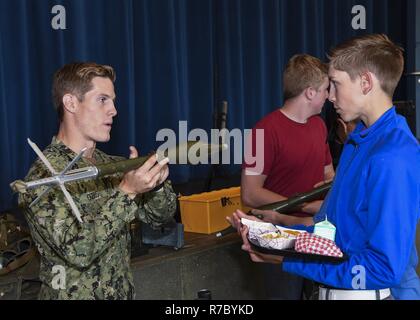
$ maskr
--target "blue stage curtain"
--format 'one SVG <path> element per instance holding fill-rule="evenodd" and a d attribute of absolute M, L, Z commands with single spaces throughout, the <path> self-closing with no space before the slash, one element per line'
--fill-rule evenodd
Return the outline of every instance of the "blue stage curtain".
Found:
<path fill-rule="evenodd" d="M 49 144 L 58 127 L 57 118 L 51 102 L 51 81 L 53 73 L 64 64 L 74 61 L 93 61 L 114 66 L 117 74 L 116 86 L 118 115 L 113 125 L 111 141 L 98 147 L 109 153 L 128 156 L 128 145 L 136 145 L 142 154 L 148 153 L 160 144 L 155 141 L 156 133 L 163 128 L 171 128 L 178 134 L 178 121 L 187 120 L 189 129 L 201 128 L 209 132 L 213 122 L 213 107 L 223 100 L 229 101 L 227 129 L 238 128 L 242 130 L 253 126 L 257 120 L 282 104 L 282 73 L 285 63 L 293 54 L 305 52 L 323 58 L 330 47 L 353 35 L 374 32 L 385 32 L 402 45 L 407 44 L 407 4 L 413 1 L 375 0 L 160 0 L 70 0 L 66 1 L 34 0 L 0 0 L 0 211 L 15 205 L 9 186 L 10 182 L 24 177 L 36 156 L 25 141 L 28 136 L 42 148 Z M 192 178 L 205 178 L 210 166 L 171 166 L 171 179 L 175 182 L 185 182 Z M 355 31 L 351 26 L 351 8 L 359 3 L 367 9 L 367 29 Z M 66 10 L 66 30 L 54 30 L 51 26 L 52 15 L 51 10 L 54 5 L 63 5 Z M 404 82 L 397 93 L 402 97 L 406 95 Z M 228 166 L 229 173 L 238 170 L 239 166 Z"/>

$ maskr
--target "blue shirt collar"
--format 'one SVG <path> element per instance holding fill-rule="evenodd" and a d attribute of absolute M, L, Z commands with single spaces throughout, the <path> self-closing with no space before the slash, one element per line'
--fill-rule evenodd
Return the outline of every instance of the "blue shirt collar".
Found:
<path fill-rule="evenodd" d="M 378 132 L 380 132 L 383 127 L 390 121 L 396 117 L 396 110 L 394 105 L 380 117 L 374 124 L 367 128 L 362 121 L 359 122 L 353 132 L 349 134 L 347 141 L 348 142 L 352 141 L 358 144 L 368 141 L 373 138 L 376 137 Z"/>

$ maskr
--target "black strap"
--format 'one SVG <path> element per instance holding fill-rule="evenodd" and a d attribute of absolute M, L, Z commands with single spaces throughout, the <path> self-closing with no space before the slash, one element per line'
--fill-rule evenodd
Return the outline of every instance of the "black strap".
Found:
<path fill-rule="evenodd" d="M 376 298 L 376 300 L 381 300 L 380 294 L 380 290 L 375 290 Z"/>

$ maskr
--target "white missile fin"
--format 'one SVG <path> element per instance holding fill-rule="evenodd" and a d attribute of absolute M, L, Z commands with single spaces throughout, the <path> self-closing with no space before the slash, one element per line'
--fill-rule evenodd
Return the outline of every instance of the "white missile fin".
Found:
<path fill-rule="evenodd" d="M 44 164 L 49 170 L 53 175 L 54 175 L 58 174 L 56 172 L 45 156 L 34 142 L 32 142 L 29 138 L 27 139 L 28 143 L 41 160 Z"/>
<path fill-rule="evenodd" d="M 60 184 L 60 187 L 64 194 L 73 212 L 77 219 L 80 223 L 83 223 L 80 213 L 73 199 L 67 190 L 64 186 L 65 185 Z"/>
<path fill-rule="evenodd" d="M 76 162 L 82 157 L 84 153 L 87 149 L 88 148 L 83 148 L 80 152 L 66 167 L 61 173 L 60 171 L 60 176 L 64 174 L 70 169 L 71 169 Z"/>
<path fill-rule="evenodd" d="M 51 186 L 50 186 L 44 190 L 34 201 L 33 200 L 29 206 L 29 208 L 36 204 L 41 198 L 43 196 L 53 187 Z"/>

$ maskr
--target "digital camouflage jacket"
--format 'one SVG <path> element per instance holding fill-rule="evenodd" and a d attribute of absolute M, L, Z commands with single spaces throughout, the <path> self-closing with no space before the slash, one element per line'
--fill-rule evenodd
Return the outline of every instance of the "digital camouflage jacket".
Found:
<path fill-rule="evenodd" d="M 117 188 L 122 178 L 122 173 L 102 178 L 65 184 L 80 211 L 83 223 L 78 222 L 59 187 L 55 186 L 34 205 L 30 209 L 28 206 L 46 187 L 37 188 L 19 196 L 19 205 L 24 208 L 25 215 L 41 256 L 40 278 L 43 283 L 39 299 L 134 299 L 134 288 L 132 275 L 130 269 L 130 242 L 129 223 L 137 217 L 141 221 L 149 224 L 153 227 L 158 227 L 173 217 L 176 209 L 176 196 L 169 181 L 165 181 L 163 190 L 143 194 L 132 200 Z M 54 136 L 51 144 L 43 152 L 56 171 L 60 172 L 77 155 Z M 48 177 L 50 173 L 38 158 L 30 169 L 25 179 L 27 181 Z M 97 164 L 112 161 L 121 160 L 122 158 L 108 155 L 96 149 L 93 156 Z M 82 158 L 72 169 L 89 166 L 93 164 Z"/>

